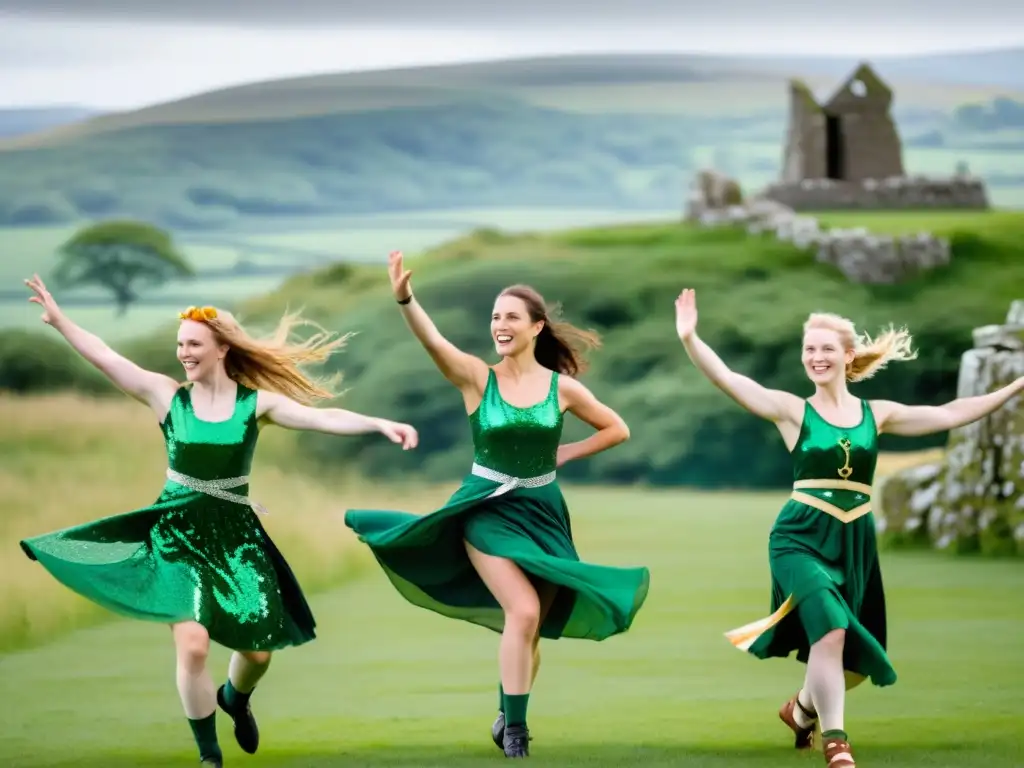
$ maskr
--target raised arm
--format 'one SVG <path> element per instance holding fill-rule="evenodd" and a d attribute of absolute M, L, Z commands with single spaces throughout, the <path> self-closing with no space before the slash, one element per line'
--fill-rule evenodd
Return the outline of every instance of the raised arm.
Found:
<path fill-rule="evenodd" d="M 112 383 L 132 397 L 146 404 L 162 417 L 166 412 L 179 384 L 167 376 L 146 370 L 111 349 L 102 339 L 78 326 L 64 315 L 41 279 L 36 274 L 32 279 L 24 281 L 34 293 L 28 300 L 41 305 L 43 309 L 42 320 L 56 329 L 81 356 L 105 375 Z"/>
<path fill-rule="evenodd" d="M 480 388 L 480 382 L 486 379 L 486 365 L 483 360 L 460 350 L 443 336 L 415 298 L 410 285 L 411 270 L 405 270 L 402 252 L 392 252 L 389 257 L 389 273 L 395 297 L 398 302 L 407 325 L 429 354 L 445 378 L 461 390 Z"/>
<path fill-rule="evenodd" d="M 873 401 L 872 405 L 879 432 L 903 436 L 918 436 L 956 429 L 981 419 L 1000 408 L 1012 398 L 1024 391 L 1024 375 L 1010 384 L 988 394 L 955 399 L 941 406 L 911 406 L 889 401 Z"/>
<path fill-rule="evenodd" d="M 748 377 L 731 370 L 721 359 L 696 333 L 697 315 L 694 289 L 685 289 L 676 300 L 676 319 L 677 333 L 689 357 L 696 367 L 718 388 L 747 410 L 760 417 L 776 423 L 783 421 L 799 423 L 802 417 L 803 402 L 797 396 L 783 391 L 768 389 Z"/>
<path fill-rule="evenodd" d="M 568 411 L 598 431 L 581 441 L 560 445 L 558 451 L 557 465 L 560 466 L 567 462 L 602 452 L 629 439 L 630 431 L 623 419 L 611 408 L 598 400 L 588 388 L 578 381 L 567 376 L 559 376 L 559 396 Z"/>
<path fill-rule="evenodd" d="M 348 435 L 380 433 L 407 450 L 415 448 L 418 443 L 418 432 L 410 425 L 368 416 L 337 408 L 315 408 L 303 405 L 281 394 L 264 391 L 259 391 L 256 417 L 264 422 L 294 430 L 312 431 L 335 435 Z"/>

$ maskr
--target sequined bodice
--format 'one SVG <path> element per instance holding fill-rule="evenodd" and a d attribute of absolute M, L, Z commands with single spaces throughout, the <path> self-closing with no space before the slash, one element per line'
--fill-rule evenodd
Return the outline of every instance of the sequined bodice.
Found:
<path fill-rule="evenodd" d="M 239 384 L 232 416 L 225 421 L 211 422 L 199 419 L 194 413 L 188 388 L 182 386 L 175 394 L 168 414 L 161 426 L 165 438 L 169 467 L 179 473 L 203 480 L 208 480 L 245 476 L 249 474 L 258 436 L 258 428 L 255 416 L 257 392 Z"/>
<path fill-rule="evenodd" d="M 563 419 L 558 400 L 558 373 L 552 373 L 549 391 L 545 399 L 534 405 L 522 408 L 511 405 L 502 398 L 494 371 L 490 370 L 480 406 L 470 417 L 474 447 L 474 461 L 482 466 L 519 478 L 535 477 L 555 471 L 558 446 L 561 438 Z"/>
<path fill-rule="evenodd" d="M 805 404 L 805 411 L 800 435 L 793 452 L 794 470 L 794 480 L 822 479 L 835 480 L 846 480 L 869 485 L 873 482 L 878 452 L 877 430 L 870 404 L 862 399 L 862 417 L 859 425 L 849 428 L 840 428 L 826 421 L 809 402 Z"/>

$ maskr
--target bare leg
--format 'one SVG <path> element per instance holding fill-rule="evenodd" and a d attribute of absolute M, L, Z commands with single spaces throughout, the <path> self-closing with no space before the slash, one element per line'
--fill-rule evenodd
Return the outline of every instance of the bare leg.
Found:
<path fill-rule="evenodd" d="M 833 630 L 811 646 L 808 663 L 806 687 L 818 714 L 826 757 L 831 766 L 853 766 L 854 762 L 846 742 L 847 736 L 844 730 L 844 718 L 846 681 L 842 664 L 846 630 Z"/>
<path fill-rule="evenodd" d="M 218 700 L 222 708 L 233 718 L 235 739 L 242 750 L 250 754 L 256 753 L 259 745 L 259 731 L 250 707 L 250 697 L 256 686 L 269 667 L 272 653 L 264 651 L 234 651 L 229 664 L 228 681 L 218 692 Z"/>
<path fill-rule="evenodd" d="M 176 650 L 176 676 L 178 689 L 184 711 L 190 723 L 202 760 L 222 761 L 222 754 L 217 740 L 215 719 L 216 699 L 213 681 L 206 667 L 210 644 L 209 634 L 203 626 L 195 622 L 183 622 L 171 626 Z"/>
<path fill-rule="evenodd" d="M 248 695 L 252 692 L 269 667 L 272 656 L 271 652 L 261 651 L 235 651 L 232 655 L 229 663 L 228 682 L 235 693 Z"/>
<path fill-rule="evenodd" d="M 466 547 L 470 560 L 487 587 L 502 608 L 505 618 L 499 650 L 499 661 L 502 685 L 506 695 L 511 696 L 528 694 L 531 686 L 534 648 L 540 625 L 540 602 L 538 594 L 522 570 L 511 560 L 484 554 L 466 542 Z"/>

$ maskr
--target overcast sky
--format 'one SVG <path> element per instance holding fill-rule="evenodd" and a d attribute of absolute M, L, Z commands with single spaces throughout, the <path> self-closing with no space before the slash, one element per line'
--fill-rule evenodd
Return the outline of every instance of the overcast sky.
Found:
<path fill-rule="evenodd" d="M 314 73 L 557 53 L 633 51 L 869 56 L 1018 45 L 1024 43 L 1024 4 L 1000 0 L 859 0 L 855 3 L 830 0 L 700 0 L 623 0 L 619 2 L 546 0 L 405 0 L 173 0 L 0 0 L 0 106 L 71 104 L 126 109 L 249 81 Z"/>

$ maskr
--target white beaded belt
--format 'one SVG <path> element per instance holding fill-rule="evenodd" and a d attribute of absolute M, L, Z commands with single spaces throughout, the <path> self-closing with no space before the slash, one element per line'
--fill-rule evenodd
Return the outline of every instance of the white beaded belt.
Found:
<path fill-rule="evenodd" d="M 517 488 L 535 488 L 547 485 L 555 481 L 556 477 L 555 471 L 546 474 L 528 478 L 519 478 L 473 463 L 471 473 L 476 476 L 499 483 L 500 487 L 492 493 L 491 497 L 500 495 Z"/>
<path fill-rule="evenodd" d="M 166 474 L 168 479 L 194 491 L 227 501 L 249 506 L 257 513 L 269 514 L 263 506 L 246 496 L 233 493 L 226 489 L 235 488 L 249 483 L 249 476 L 204 480 L 185 475 L 168 468 Z"/>

